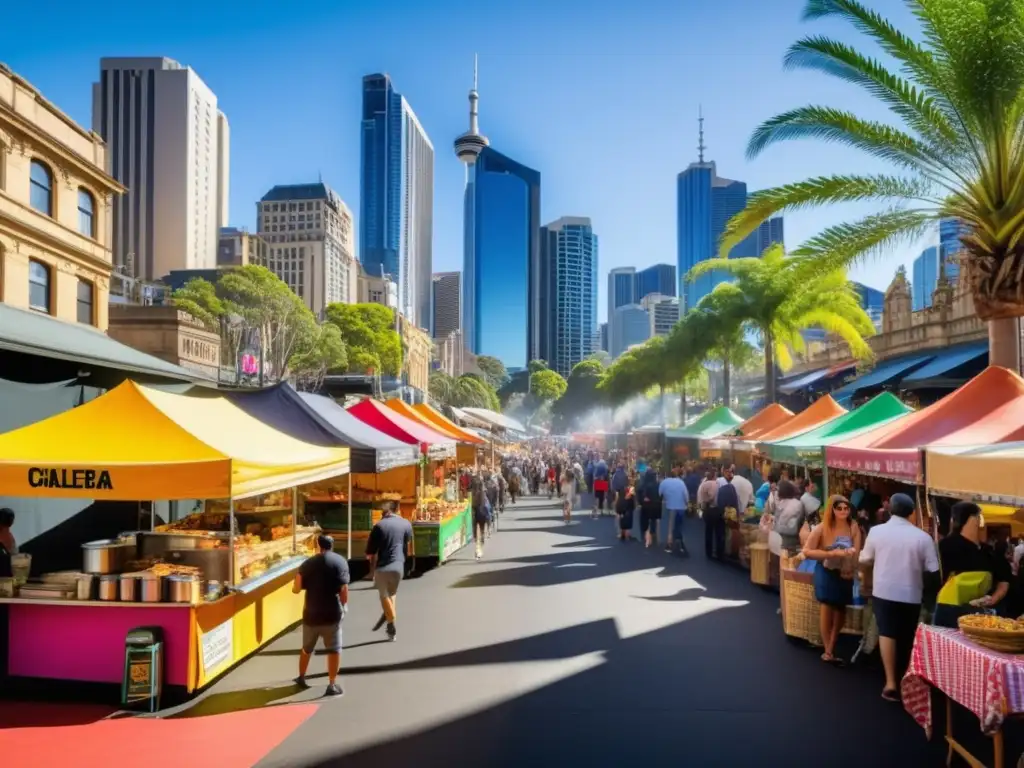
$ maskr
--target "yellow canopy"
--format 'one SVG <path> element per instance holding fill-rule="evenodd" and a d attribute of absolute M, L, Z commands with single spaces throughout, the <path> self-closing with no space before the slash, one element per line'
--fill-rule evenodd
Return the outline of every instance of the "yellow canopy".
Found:
<path fill-rule="evenodd" d="M 426 419 L 435 428 L 439 427 L 459 441 L 465 443 L 475 445 L 482 445 L 486 442 L 477 436 L 464 430 L 426 403 L 413 405 L 412 407 L 422 419 Z"/>
<path fill-rule="evenodd" d="M 978 496 L 997 497 L 1024 501 L 1024 443 L 997 444 L 969 447 L 950 447 L 928 448 L 925 452 L 926 479 L 929 488 L 935 492 L 947 491 L 957 495 L 967 493 Z"/>
<path fill-rule="evenodd" d="M 349 448 L 322 448 L 299 441 L 251 417 L 222 397 L 194 397 L 168 393 L 127 381 L 93 401 L 40 422 L 0 435 L 0 495 L 32 497 L 89 498 L 111 500 L 241 498 L 345 474 L 349 471 Z"/>

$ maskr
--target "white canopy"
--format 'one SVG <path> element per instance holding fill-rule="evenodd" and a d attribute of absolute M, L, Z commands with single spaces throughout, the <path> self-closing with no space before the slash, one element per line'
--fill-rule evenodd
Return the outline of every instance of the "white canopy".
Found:
<path fill-rule="evenodd" d="M 485 423 L 491 427 L 502 429 L 513 430 L 523 433 L 527 432 L 526 428 L 516 420 L 488 409 L 467 407 L 460 410 L 475 419 Z"/>

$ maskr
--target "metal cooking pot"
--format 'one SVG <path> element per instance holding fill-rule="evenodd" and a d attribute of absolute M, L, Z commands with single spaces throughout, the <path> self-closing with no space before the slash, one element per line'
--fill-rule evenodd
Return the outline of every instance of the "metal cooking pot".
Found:
<path fill-rule="evenodd" d="M 101 601 L 116 601 L 118 596 L 118 591 L 119 577 L 116 575 L 103 575 L 99 576 L 98 596 Z"/>
<path fill-rule="evenodd" d="M 83 555 L 83 569 L 84 573 L 103 574 L 110 574 L 117 573 L 124 569 L 124 565 L 135 555 L 136 547 L 132 544 L 127 544 L 119 539 L 106 539 L 89 542 L 82 545 Z"/>
<path fill-rule="evenodd" d="M 134 574 L 124 574 L 119 577 L 119 585 L 120 601 L 125 602 L 135 602 L 139 600 L 139 584 L 140 578 Z"/>
<path fill-rule="evenodd" d="M 166 578 L 167 586 L 168 602 L 179 603 L 198 604 L 200 601 L 200 590 L 201 584 L 199 579 L 193 576 L 177 575 L 173 575 Z"/>
<path fill-rule="evenodd" d="M 153 574 L 145 574 L 139 580 L 139 598 L 142 602 L 149 603 L 154 603 L 161 602 L 162 598 L 163 578 Z"/>

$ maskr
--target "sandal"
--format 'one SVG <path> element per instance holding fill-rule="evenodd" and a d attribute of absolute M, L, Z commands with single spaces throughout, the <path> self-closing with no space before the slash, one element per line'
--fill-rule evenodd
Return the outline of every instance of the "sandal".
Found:
<path fill-rule="evenodd" d="M 886 701 L 894 703 L 900 703 L 901 699 L 898 691 L 894 689 L 886 689 L 882 691 L 881 697 Z"/>

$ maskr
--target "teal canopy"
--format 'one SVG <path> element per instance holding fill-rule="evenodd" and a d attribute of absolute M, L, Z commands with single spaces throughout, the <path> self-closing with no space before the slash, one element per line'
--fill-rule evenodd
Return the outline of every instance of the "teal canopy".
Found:
<path fill-rule="evenodd" d="M 906 405 L 890 392 L 883 392 L 861 406 L 814 429 L 784 440 L 759 444 L 758 450 L 774 461 L 798 464 L 822 464 L 825 447 L 845 440 L 860 432 L 874 428 L 910 413 L 913 409 Z"/>
<path fill-rule="evenodd" d="M 666 439 L 690 439 L 697 440 L 717 437 L 733 430 L 744 421 L 741 417 L 726 406 L 718 406 L 702 415 L 686 427 L 666 430 Z"/>

